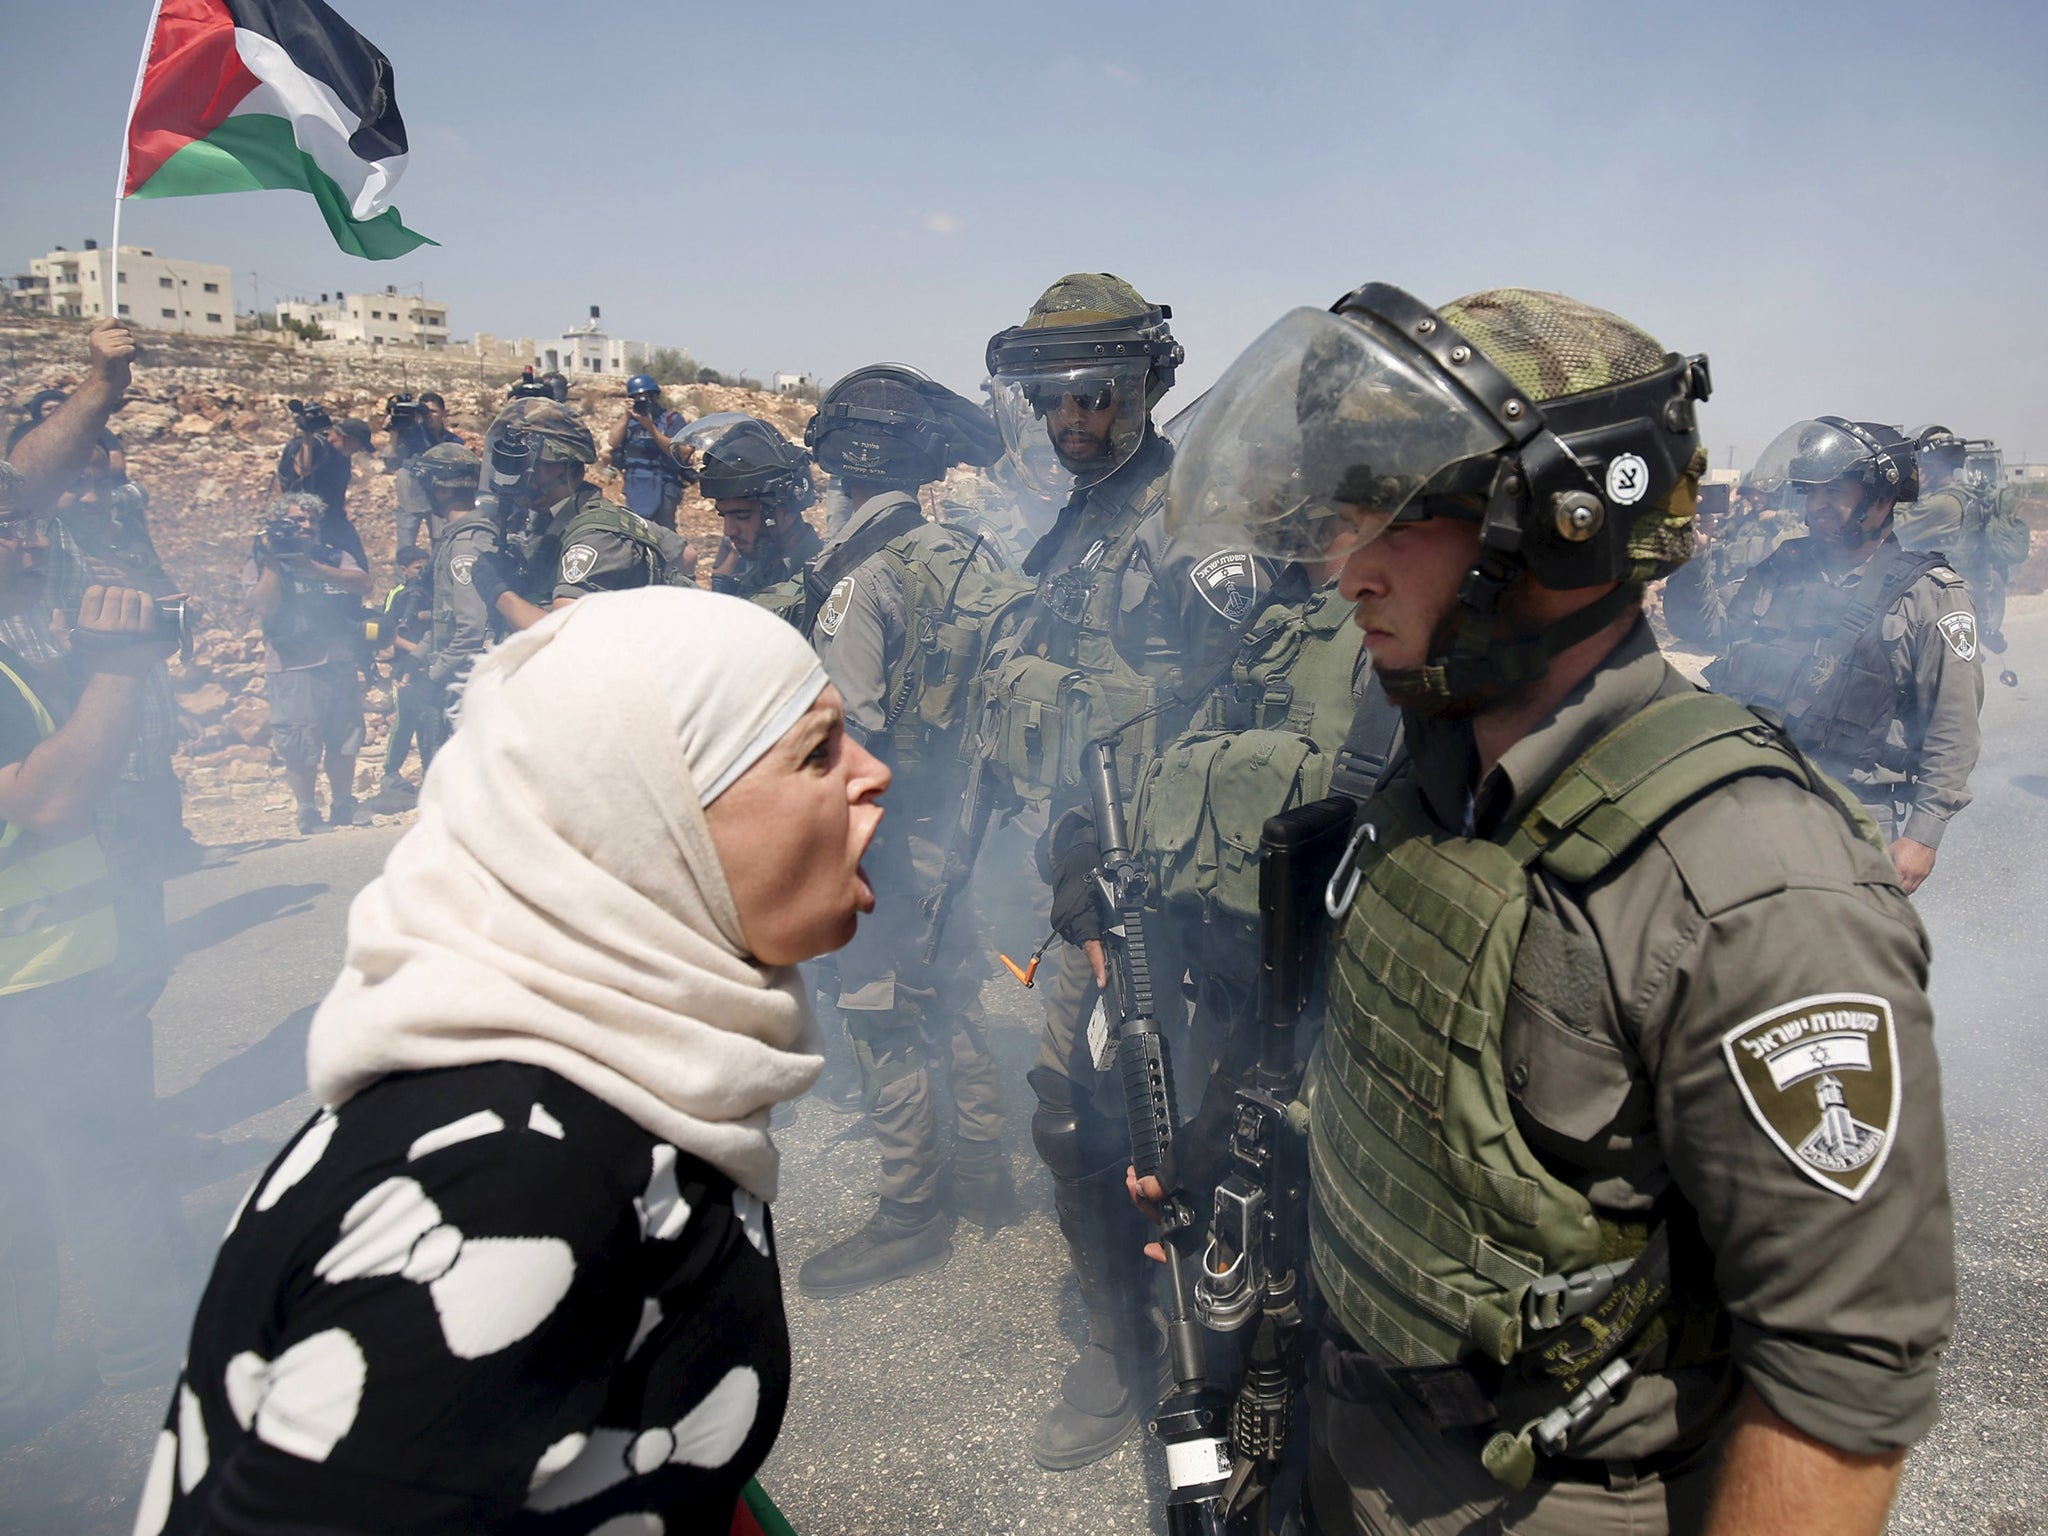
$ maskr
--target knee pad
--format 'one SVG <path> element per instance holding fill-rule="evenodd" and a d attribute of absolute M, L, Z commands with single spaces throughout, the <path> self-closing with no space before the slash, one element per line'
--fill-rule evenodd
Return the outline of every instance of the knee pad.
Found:
<path fill-rule="evenodd" d="M 1124 1166 L 1131 1153 L 1121 1127 L 1095 1110 L 1085 1100 L 1078 1102 L 1072 1082 L 1042 1065 L 1027 1072 L 1027 1080 L 1039 1100 L 1031 1121 L 1034 1147 L 1055 1178 L 1078 1182 Z"/>

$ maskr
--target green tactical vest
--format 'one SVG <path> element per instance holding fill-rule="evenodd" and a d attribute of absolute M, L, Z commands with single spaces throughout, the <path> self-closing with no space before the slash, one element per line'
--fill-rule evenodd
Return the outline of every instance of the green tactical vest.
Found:
<path fill-rule="evenodd" d="M 24 835 L 19 822 L 9 822 L 0 836 L 0 996 L 23 993 L 80 977 L 111 964 L 118 955 L 118 938 L 109 873 L 101 843 L 92 830 L 53 846 L 35 835 Z M 14 687 L 31 708 L 42 740 L 56 733 L 56 722 L 32 687 L 12 666 L 0 661 L 0 682 Z"/>
<path fill-rule="evenodd" d="M 674 536 L 637 515 L 608 501 L 593 486 L 578 494 L 578 504 L 554 542 L 558 551 L 572 548 L 580 531 L 593 526 L 627 539 L 639 547 L 646 575 L 642 585 L 695 586 L 672 558 L 665 540 Z"/>
<path fill-rule="evenodd" d="M 1501 1034 L 1528 916 L 1530 868 L 1580 888 L 1623 859 L 1674 812 L 1716 786 L 1752 773 L 1785 776 L 1835 800 L 1877 847 L 1876 830 L 1846 791 L 1810 773 L 1756 716 L 1729 698 L 1697 692 L 1659 700 L 1610 731 L 1560 776 L 1503 844 L 1447 834 L 1426 813 L 1419 791 L 1400 781 L 1362 808 L 1377 840 L 1362 840 L 1357 893 L 1335 939 L 1325 1036 L 1309 1069 L 1312 1263 L 1318 1287 L 1345 1330 L 1382 1361 L 1407 1368 L 1482 1359 L 1505 1365 L 1543 1341 L 1529 1293 L 1537 1281 L 1635 1258 L 1649 1237 L 1643 1222 L 1610 1220 L 1544 1167 L 1519 1132 L 1503 1070 Z"/>
<path fill-rule="evenodd" d="M 1332 769 L 1353 716 L 1363 634 L 1352 621 L 1354 606 L 1331 586 L 1288 608 L 1268 611 L 1241 642 L 1228 677 L 1198 710 L 1196 726 L 1166 746 L 1137 785 L 1132 821 L 1134 842 L 1162 907 L 1199 926 L 1205 968 L 1255 975 L 1259 918 L 1257 857 L 1266 818 L 1329 794 Z"/>
<path fill-rule="evenodd" d="M 1156 473 L 1133 486 L 1128 500 L 1090 499 L 1087 542 L 1070 532 L 1060 560 L 1046 569 L 1037 586 L 1038 600 L 1017 636 L 995 654 L 975 689 L 983 752 L 1004 770 L 1018 796 L 1034 802 L 1078 785 L 1084 745 L 1136 719 L 1182 686 L 1180 659 L 1159 634 L 1143 637 L 1144 654 L 1134 662 L 1116 647 L 1124 575 L 1137 552 L 1139 534 L 1150 514 L 1165 504 L 1167 458 L 1163 456 Z M 1178 719 L 1149 718 L 1124 734 L 1118 753 L 1120 780 L 1133 788 L 1162 740 L 1186 725 L 1186 715 Z"/>
<path fill-rule="evenodd" d="M 1805 541 L 1792 541 L 1753 574 L 1728 605 L 1723 657 L 1708 672 L 1711 685 L 1746 705 L 1776 711 L 1799 746 L 1833 764 L 1906 770 L 1911 759 L 1889 740 L 1901 701 L 1881 621 L 1915 581 L 1945 563 L 1940 554 L 1907 552 L 1890 543 L 1872 558 L 1853 587 L 1826 580 Z"/>

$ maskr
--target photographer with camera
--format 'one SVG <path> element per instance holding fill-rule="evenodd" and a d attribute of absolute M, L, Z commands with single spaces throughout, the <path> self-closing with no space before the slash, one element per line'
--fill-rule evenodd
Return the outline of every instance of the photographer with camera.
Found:
<path fill-rule="evenodd" d="M 297 430 L 294 439 L 282 450 L 275 478 L 277 494 L 287 496 L 304 493 L 318 497 L 322 506 L 317 532 L 321 541 L 352 554 L 359 569 L 368 572 L 368 561 L 358 532 L 346 513 L 346 500 L 355 454 L 372 451 L 372 433 L 368 424 L 354 417 L 334 418 L 323 406 L 294 399 L 287 402 Z"/>
<path fill-rule="evenodd" d="M 297 828 L 303 835 L 318 831 L 323 825 L 316 799 L 316 780 L 324 760 L 330 791 L 329 825 L 351 825 L 356 808 L 353 791 L 355 760 L 363 741 L 363 702 L 357 644 L 361 633 L 360 604 L 371 593 L 371 578 L 351 552 L 324 541 L 317 529 L 314 498 L 297 494 L 272 501 L 242 574 L 243 587 L 262 624 L 266 645 L 265 667 L 273 752 L 284 767 L 297 807 Z"/>
<path fill-rule="evenodd" d="M 459 437 L 447 428 L 446 402 L 438 392 L 424 390 L 416 397 L 403 392 L 387 398 L 384 428 L 389 438 L 386 466 L 395 471 L 397 550 L 419 545 L 421 529 L 426 526 L 430 541 L 433 531 L 427 522 L 432 509 L 427 488 L 413 471 L 414 462 L 437 446 L 460 443 Z"/>
<path fill-rule="evenodd" d="M 627 379 L 628 407 L 609 432 L 610 464 L 624 472 L 624 499 L 631 512 L 671 530 L 676 528 L 676 510 L 686 485 L 696 478 L 691 466 L 696 450 L 675 440 L 688 424 L 681 413 L 663 406 L 661 388 L 652 376 L 641 372 Z"/>
<path fill-rule="evenodd" d="M 134 740 L 146 679 L 176 637 L 177 622 L 142 591 L 95 584 L 82 590 L 75 613 L 51 614 L 45 583 L 50 527 L 37 514 L 29 476 L 0 463 L 0 633 L 40 635 L 52 659 L 34 662 L 11 644 L 0 644 L 0 906 L 15 919 L 0 947 L 0 1289 L 7 1298 L 7 1327 L 0 1329 L 0 1447 L 16 1444 L 67 1413 L 96 1386 L 93 1350 L 59 1353 L 55 1341 L 59 1301 L 58 1242 L 68 1243 L 94 1313 L 97 1377 L 122 1391 L 167 1381 L 178 1365 L 191 1256 L 177 1199 L 162 1176 L 159 1149 L 138 1143 L 158 1126 L 148 1013 L 130 1006 L 137 970 L 123 882 L 97 829 Z M 50 439 L 23 456 L 43 470 L 60 460 L 63 442 Z M 84 422 L 81 441 L 91 443 L 100 423 Z"/>

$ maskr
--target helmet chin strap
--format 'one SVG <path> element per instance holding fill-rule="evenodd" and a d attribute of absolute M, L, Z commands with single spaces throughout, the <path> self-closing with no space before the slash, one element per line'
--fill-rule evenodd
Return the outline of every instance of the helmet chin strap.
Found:
<path fill-rule="evenodd" d="M 1389 697 L 1424 714 L 1445 718 L 1468 718 L 1545 676 L 1552 658 L 1604 629 L 1636 602 L 1636 587 L 1627 581 L 1536 633 L 1517 636 L 1509 628 L 1501 606 L 1508 591 L 1528 573 L 1520 550 L 1524 533 L 1520 507 L 1526 483 L 1517 464 L 1507 459 L 1495 475 L 1482 523 L 1481 556 L 1461 582 L 1455 609 L 1438 631 L 1450 640 L 1420 668 L 1383 670 L 1379 675 Z"/>

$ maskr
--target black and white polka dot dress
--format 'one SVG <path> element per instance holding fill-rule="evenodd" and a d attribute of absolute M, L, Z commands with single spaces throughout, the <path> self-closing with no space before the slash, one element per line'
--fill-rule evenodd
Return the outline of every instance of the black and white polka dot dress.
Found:
<path fill-rule="evenodd" d="M 767 1208 L 714 1169 L 654 1137 L 611 1107 L 543 1068 L 499 1063 L 388 1077 L 306 1126 L 263 1175 L 231 1224 L 195 1321 L 187 1363 L 140 1502 L 137 1533 L 496 1532 L 659 1536 L 728 1531 L 735 1502 L 772 1447 L 788 1400 L 788 1340 Z"/>

